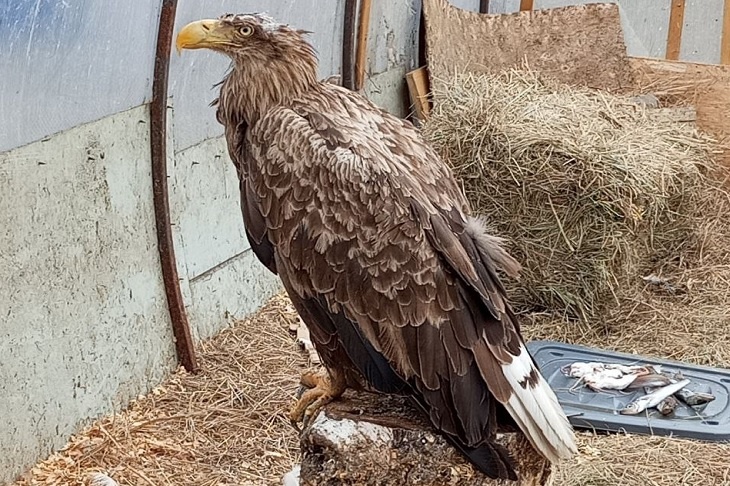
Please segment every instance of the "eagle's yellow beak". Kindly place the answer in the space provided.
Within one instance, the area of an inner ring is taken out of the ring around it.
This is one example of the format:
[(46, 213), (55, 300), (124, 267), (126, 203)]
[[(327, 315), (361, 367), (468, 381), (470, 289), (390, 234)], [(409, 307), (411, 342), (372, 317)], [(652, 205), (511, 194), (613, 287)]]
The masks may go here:
[(176, 47), (179, 55), (182, 49), (195, 49), (215, 47), (216, 45), (229, 43), (230, 39), (223, 34), (219, 28), (220, 24), (218, 20), (205, 19), (189, 23), (183, 27), (177, 36), (176, 43)]

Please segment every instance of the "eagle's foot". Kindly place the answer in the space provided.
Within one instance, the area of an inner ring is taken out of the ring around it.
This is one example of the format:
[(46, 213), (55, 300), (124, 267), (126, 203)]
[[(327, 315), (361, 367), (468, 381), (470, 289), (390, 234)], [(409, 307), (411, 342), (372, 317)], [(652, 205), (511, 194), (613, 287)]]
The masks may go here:
[(305, 428), (321, 409), (325, 405), (341, 396), (344, 392), (346, 388), (346, 381), (343, 374), (335, 371), (329, 371), (328, 374), (309, 372), (304, 373), (300, 380), (300, 384), (307, 389), (299, 398), (290, 411), (290, 420), (297, 430), (299, 428), (295, 425), (301, 422)]

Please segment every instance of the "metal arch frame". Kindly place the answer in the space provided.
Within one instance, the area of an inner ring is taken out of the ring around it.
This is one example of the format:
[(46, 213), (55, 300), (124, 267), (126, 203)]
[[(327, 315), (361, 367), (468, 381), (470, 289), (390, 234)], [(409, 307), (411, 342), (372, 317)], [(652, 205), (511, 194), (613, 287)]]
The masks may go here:
[(174, 248), (173, 234), (170, 216), (167, 165), (167, 105), (169, 64), (175, 17), (177, 6), (177, 0), (162, 0), (158, 32), (150, 108), (150, 140), (154, 207), (161, 269), (178, 359), (188, 372), (197, 372), (198, 365), (188, 319), (181, 291)]
[(358, 0), (345, 0), (344, 13), (344, 22), (342, 48), (341, 85), (350, 90), (355, 90), (355, 48), (357, 13)]

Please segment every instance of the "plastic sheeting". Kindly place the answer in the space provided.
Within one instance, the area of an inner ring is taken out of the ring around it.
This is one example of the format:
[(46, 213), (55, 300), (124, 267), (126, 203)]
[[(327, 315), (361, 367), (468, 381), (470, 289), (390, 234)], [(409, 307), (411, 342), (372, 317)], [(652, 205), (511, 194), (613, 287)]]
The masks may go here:
[(159, 2), (147, 0), (126, 0), (120, 3), (103, 0), (12, 0), (0, 3), (0, 86), (0, 152), (43, 138), (51, 134), (137, 106), (149, 99), (159, 15)]
[[(320, 61), (319, 72), (321, 77), (339, 73), (341, 64), (341, 52), (344, 10), (344, 0), (281, 0), (276, 2), (243, 0), (223, 0), (202, 2), (198, 0), (179, 0), (175, 32), (190, 21), (206, 18), (215, 18), (224, 13), (266, 12), (277, 20), (312, 32), (309, 39), (318, 51)], [(174, 109), (173, 126), (173, 137), (176, 151), (182, 150), (209, 138), (222, 135), (223, 131), (215, 118), (215, 109), (209, 106), (210, 102), (217, 97), (219, 88), (212, 87), (225, 76), (230, 64), (228, 57), (207, 50), (203, 51), (184, 51), (181, 56), (172, 55), (170, 78), (170, 92)]]

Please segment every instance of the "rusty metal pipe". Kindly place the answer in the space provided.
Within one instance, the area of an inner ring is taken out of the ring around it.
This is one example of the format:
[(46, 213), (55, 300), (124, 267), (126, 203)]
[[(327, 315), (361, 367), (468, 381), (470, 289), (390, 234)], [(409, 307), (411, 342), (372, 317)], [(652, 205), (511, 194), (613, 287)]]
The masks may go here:
[(357, 15), (357, 0), (345, 0), (344, 15), (344, 23), (342, 49), (342, 57), (341, 78), (342, 86), (351, 90), (355, 89), (354, 74), (354, 65), (356, 29)]
[(177, 0), (163, 0), (160, 14), (150, 109), (150, 136), (154, 207), (161, 268), (164, 285), (175, 341), (176, 350), (179, 362), (190, 372), (197, 372), (198, 366), (188, 320), (179, 283), (170, 216), (167, 178), (167, 105), (169, 64)]

